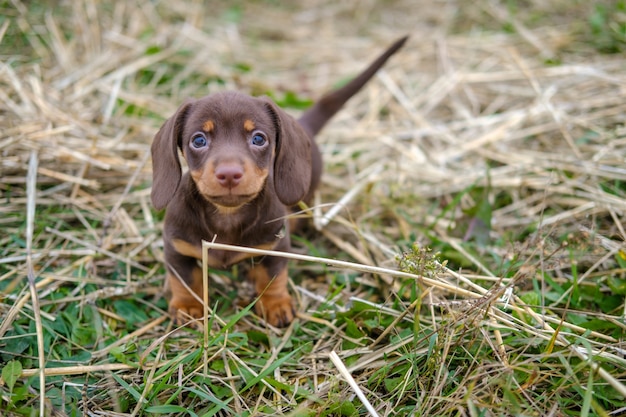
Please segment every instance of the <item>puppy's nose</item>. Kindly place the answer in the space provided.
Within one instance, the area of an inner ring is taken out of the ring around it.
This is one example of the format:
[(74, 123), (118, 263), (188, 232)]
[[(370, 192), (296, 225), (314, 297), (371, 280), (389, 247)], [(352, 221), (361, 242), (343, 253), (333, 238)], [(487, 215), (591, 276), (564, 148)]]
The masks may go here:
[(233, 188), (237, 186), (240, 182), (243, 177), (243, 169), (240, 165), (236, 164), (222, 164), (215, 170), (215, 175), (220, 185), (226, 188)]

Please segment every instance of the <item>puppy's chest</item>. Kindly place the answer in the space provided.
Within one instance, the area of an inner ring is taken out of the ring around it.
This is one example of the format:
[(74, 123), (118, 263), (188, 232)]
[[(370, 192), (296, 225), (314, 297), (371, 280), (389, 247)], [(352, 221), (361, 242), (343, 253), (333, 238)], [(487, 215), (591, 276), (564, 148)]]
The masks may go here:
[[(224, 269), (258, 255), (251, 255), (246, 253), (217, 250), (208, 250), (208, 263), (210, 267), (221, 269)], [(276, 242), (269, 242), (264, 244), (253, 246), (254, 249), (267, 250), (272, 250), (276, 247)]]
[[(210, 249), (207, 253), (207, 263), (209, 267), (223, 269), (240, 262), (246, 259), (255, 256), (247, 253), (231, 251)], [(194, 241), (192, 242), (182, 238), (175, 238), (170, 241), (173, 248), (179, 255), (181, 255), (202, 261), (202, 239), (190, 239)], [(237, 245), (264, 250), (274, 250), (280, 241), (280, 239), (275, 239), (270, 241), (258, 244), (249, 244), (241, 243)], [(219, 242), (219, 238), (214, 240)], [(209, 241), (214, 239), (204, 239)]]
[[(285, 237), (287, 232), (283, 222), (273, 222), (257, 221), (250, 223), (215, 217), (210, 223), (199, 222), (192, 226), (181, 228), (171, 227), (166, 237), (170, 242), (174, 251), (181, 255), (202, 260), (202, 240), (206, 241), (265, 250), (274, 250)], [(208, 251), (208, 263), (210, 267), (223, 269), (240, 262), (253, 256), (247, 253), (212, 249)], [(183, 229), (188, 233), (180, 233)]]

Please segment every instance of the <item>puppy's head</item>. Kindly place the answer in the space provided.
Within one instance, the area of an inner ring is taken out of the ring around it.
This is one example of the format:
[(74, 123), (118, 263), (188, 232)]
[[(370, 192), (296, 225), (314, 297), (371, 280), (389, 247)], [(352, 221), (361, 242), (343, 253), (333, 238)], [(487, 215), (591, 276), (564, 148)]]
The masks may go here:
[(155, 136), (152, 146), (153, 173), (152, 202), (157, 209), (162, 209), (170, 202), (179, 186), (182, 175), (178, 152), (180, 148), (189, 167), (189, 171), (199, 193), (207, 200), (219, 208), (226, 210), (236, 209), (252, 200), (270, 183), (280, 201), (286, 205), (294, 205), (304, 197), (310, 185), (311, 177), (311, 140), (298, 122), (268, 99), (251, 97), (231, 92), (214, 94), (201, 99), (186, 101), (172, 117), (168, 119)]

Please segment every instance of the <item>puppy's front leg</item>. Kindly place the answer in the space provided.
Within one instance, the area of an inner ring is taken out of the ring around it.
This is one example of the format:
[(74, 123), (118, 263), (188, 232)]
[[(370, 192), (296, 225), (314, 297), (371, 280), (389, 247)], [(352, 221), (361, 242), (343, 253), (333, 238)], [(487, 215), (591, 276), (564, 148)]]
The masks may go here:
[(254, 283), (256, 292), (260, 297), (255, 306), (256, 313), (265, 319), (270, 325), (278, 327), (284, 327), (293, 321), (295, 314), (292, 298), (288, 291), (288, 280), (287, 259), (267, 256), (257, 265), (252, 268), (249, 272), (249, 277)]
[[(167, 279), (171, 293), (171, 297), (169, 301), (169, 313), (173, 320), (178, 324), (182, 324), (193, 318), (199, 318), (203, 317), (203, 306), (201, 302), (203, 283), (202, 271), (195, 258), (191, 258), (177, 255), (174, 262), (168, 262), (168, 266)], [(176, 270), (175, 274), (172, 270)]]

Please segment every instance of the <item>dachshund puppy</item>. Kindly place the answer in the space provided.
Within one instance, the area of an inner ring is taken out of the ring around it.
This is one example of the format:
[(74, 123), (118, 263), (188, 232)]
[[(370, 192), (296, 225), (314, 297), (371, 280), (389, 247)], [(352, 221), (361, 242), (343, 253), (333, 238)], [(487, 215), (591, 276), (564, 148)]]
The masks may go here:
[[(153, 165), (153, 182), (151, 198), (156, 209), (167, 208), (164, 224), (164, 253), (170, 290), (169, 311), (175, 321), (181, 323), (186, 319), (202, 317), (202, 271), (198, 261), (202, 259), (201, 240), (283, 251), (290, 251), (289, 224), (283, 219), (299, 201), (310, 201), (320, 179), (322, 165), (321, 156), (313, 138), (325, 124), (376, 72), (406, 42), (406, 36), (395, 42), (363, 72), (345, 86), (326, 95), (296, 120), (267, 98), (257, 98), (234, 92), (223, 92), (184, 102), (172, 117), (168, 119), (155, 136), (151, 149)], [(271, 325), (280, 327), (288, 325), (294, 318), (294, 307), (288, 289), (287, 259), (266, 256), (254, 261), (248, 274), (259, 297), (255, 305), (255, 311)], [(208, 267), (223, 269), (250, 257), (245, 254), (228, 251), (210, 250), (208, 256)], [(188, 172), (182, 173), (179, 150), (187, 162)]]

